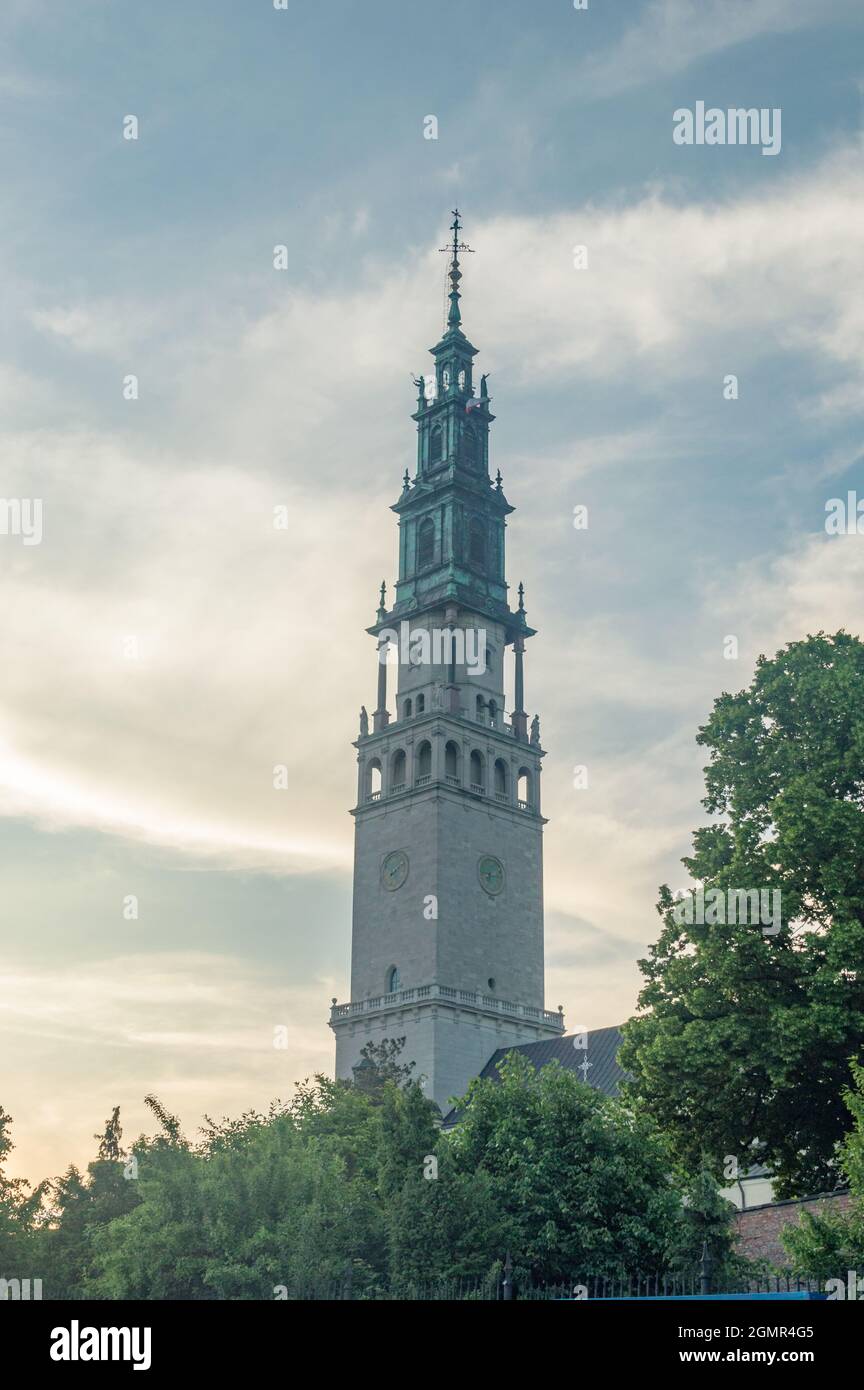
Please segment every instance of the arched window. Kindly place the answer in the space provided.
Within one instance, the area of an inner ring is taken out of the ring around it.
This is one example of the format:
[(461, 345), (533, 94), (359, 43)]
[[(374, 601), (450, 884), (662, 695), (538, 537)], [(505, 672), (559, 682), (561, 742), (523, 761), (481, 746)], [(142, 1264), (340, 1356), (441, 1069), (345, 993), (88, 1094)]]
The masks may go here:
[(412, 718), (412, 702), (410, 698), (405, 700), (403, 708), (403, 718), (408, 719)]
[(397, 966), (392, 966), (387, 973), (387, 993), (396, 993), (400, 991), (401, 983), (400, 973)]
[(485, 700), (479, 693), (476, 698), (476, 715), (477, 721), (483, 723), (486, 717), (485, 712)]
[(423, 785), (431, 780), (432, 749), (429, 741), (425, 741), (418, 747), (417, 756), (415, 785)]
[(498, 728), (498, 715), (497, 704), (494, 699), (490, 699), (488, 706), (490, 727)]
[(469, 560), (472, 565), (478, 568), (484, 568), (486, 557), (486, 544), (485, 529), (482, 522), (477, 518), (473, 518), (470, 525), (469, 540)]
[(436, 425), (431, 429), (429, 451), (429, 460), (430, 464), (434, 464), (440, 461), (443, 455), (443, 431), (441, 425)]
[(523, 767), (519, 770), (517, 784), (517, 801), (520, 809), (527, 810), (531, 808), (532, 804), (532, 778), (531, 773), (528, 769)]
[(503, 759), (496, 759), (494, 766), (494, 788), (496, 799), (505, 802), (508, 800), (508, 771), (507, 766)]
[(452, 741), (448, 741), (445, 748), (445, 778), (448, 783), (452, 785), (458, 785), (460, 780), (459, 775), (459, 749), (457, 744)]
[(366, 781), (366, 794), (367, 800), (376, 800), (380, 799), (382, 787), (382, 771), (381, 764), (378, 758), (373, 758), (370, 762), (367, 768)]
[(442, 387), (444, 391), (449, 390), (451, 378), (449, 368), (444, 368), (442, 372)]
[(391, 765), (391, 785), (390, 789), (394, 794), (404, 790), (406, 778), (406, 754), (404, 750), (400, 749), (393, 754)]
[(460, 391), (464, 391), (466, 387), (467, 376), (465, 369), (461, 369), (458, 375), (458, 385)]
[(485, 771), (483, 755), (479, 751), (475, 750), (471, 752), (470, 761), (470, 786), (472, 791), (481, 794), (485, 791)]
[(417, 568), (421, 569), (429, 566), (434, 562), (435, 540), (435, 531), (434, 522), (431, 517), (427, 517), (420, 524), (418, 532), (417, 555)]
[(417, 697), (416, 703), (417, 715), (422, 714), (425, 710), (425, 695), (421, 693)]

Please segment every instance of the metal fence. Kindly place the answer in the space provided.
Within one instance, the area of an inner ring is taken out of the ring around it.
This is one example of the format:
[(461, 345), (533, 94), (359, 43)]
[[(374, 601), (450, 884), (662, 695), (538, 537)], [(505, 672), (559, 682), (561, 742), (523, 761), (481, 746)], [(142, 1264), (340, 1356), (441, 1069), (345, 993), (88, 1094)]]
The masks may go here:
[(536, 1282), (515, 1272), (509, 1259), (499, 1270), (483, 1278), (458, 1278), (422, 1281), (405, 1281), (394, 1287), (356, 1281), (348, 1276), (340, 1281), (298, 1287), (287, 1295), (290, 1300), (311, 1301), (568, 1301), (705, 1297), (709, 1295), (758, 1294), (780, 1297), (791, 1294), (824, 1293), (825, 1283), (777, 1275), (731, 1280), (715, 1280), (703, 1269), (699, 1275), (685, 1276), (671, 1274), (609, 1278), (579, 1275), (557, 1282)]

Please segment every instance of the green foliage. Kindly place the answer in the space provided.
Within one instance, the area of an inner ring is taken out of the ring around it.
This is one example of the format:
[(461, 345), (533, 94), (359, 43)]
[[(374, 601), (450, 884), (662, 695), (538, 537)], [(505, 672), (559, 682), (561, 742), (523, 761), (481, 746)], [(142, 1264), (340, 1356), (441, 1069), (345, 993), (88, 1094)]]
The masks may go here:
[(844, 1213), (825, 1208), (820, 1212), (803, 1212), (800, 1225), (791, 1224), (784, 1228), (781, 1237), (794, 1272), (800, 1276), (822, 1281), (845, 1276), (850, 1268), (860, 1275), (864, 1269), (864, 1067), (852, 1062), (853, 1084), (844, 1091), (844, 1101), (853, 1118), (854, 1127), (841, 1146), (840, 1154), (842, 1171), (849, 1183), (850, 1205)]
[(351, 1261), (374, 1269), (383, 1266), (385, 1241), (382, 1212), (375, 1196), (377, 1108), (355, 1088), (317, 1078), (315, 1084), (303, 1084), (293, 1105), (219, 1124), (209, 1121), (202, 1141), (194, 1146), (175, 1134), (136, 1144), (142, 1205), (98, 1234), (95, 1294), (107, 1298), (266, 1299), (282, 1286), (289, 1290), (342, 1279)]
[(737, 1254), (734, 1221), (737, 1208), (719, 1191), (715, 1172), (707, 1160), (692, 1177), (683, 1183), (683, 1204), (671, 1236), (668, 1254), (671, 1271), (695, 1282), (700, 1275), (703, 1249), (706, 1245), (710, 1257), (712, 1285), (719, 1290), (734, 1287), (739, 1280), (745, 1280), (756, 1271), (753, 1263)]
[(119, 1155), (95, 1159), (84, 1178), (72, 1167), (51, 1186), (51, 1201), (36, 1237), (47, 1297), (202, 1300), (295, 1297), (351, 1285), (354, 1297), (391, 1297), (437, 1281), (497, 1279), (504, 1253), (512, 1249), (521, 1273), (552, 1280), (577, 1274), (647, 1273), (663, 1268), (668, 1237), (679, 1219), (680, 1201), (668, 1179), (668, 1155), (648, 1124), (554, 1065), (538, 1073), (515, 1053), (502, 1066), (501, 1083), (475, 1081), (461, 1107), (462, 1121), (454, 1133), (441, 1133), (439, 1114), (417, 1085), (393, 1070), (394, 1053), (379, 1058), (384, 1073), (370, 1086), (318, 1078), (300, 1084), (291, 1103), (217, 1122), (208, 1118), (195, 1142), (184, 1137), (179, 1122), (154, 1096), (147, 1101), (160, 1126), (154, 1137), (141, 1136), (124, 1156), (117, 1111), (100, 1138), (100, 1151)]
[(626, 1024), (621, 1063), (634, 1075), (631, 1090), (669, 1137), (680, 1165), (694, 1172), (707, 1150), (718, 1174), (727, 1155), (736, 1157), (744, 1168), (761, 1161), (773, 1170), (777, 1196), (805, 1195), (834, 1187), (837, 1147), (849, 1125), (841, 1094), (849, 1078), (849, 1058), (861, 1052), (864, 1032), (864, 643), (843, 632), (795, 641), (770, 660), (760, 657), (750, 689), (720, 696), (697, 741), (710, 749), (704, 806), (723, 820), (694, 832), (694, 854), (683, 862), (703, 889), (781, 889), (782, 923), (778, 934), (764, 934), (759, 923), (696, 924), (677, 921), (670, 889), (662, 887), (658, 907), (665, 926), (641, 967), (645, 981), (638, 1003), (645, 1013)]
[(500, 1082), (473, 1080), (462, 1106), (462, 1119), (449, 1141), (456, 1169), (462, 1175), (486, 1174), (515, 1255), (533, 1277), (553, 1281), (579, 1275), (617, 1276), (628, 1273), (652, 1274), (664, 1268), (668, 1230), (676, 1220), (680, 1202), (667, 1179), (668, 1155), (650, 1124), (553, 1063), (537, 1071), (520, 1054), (512, 1053), (500, 1068)]
[(436, 1176), (427, 1175), (417, 1163), (387, 1203), (387, 1220), (390, 1284), (397, 1292), (424, 1283), (464, 1278), (478, 1279), (487, 1277), (518, 1237), (516, 1225), (500, 1206), (500, 1186), (491, 1173), (481, 1168), (474, 1172), (463, 1172), (446, 1139), (439, 1144)]
[(32, 1272), (32, 1232), (44, 1191), (41, 1186), (30, 1192), (27, 1180), (9, 1177), (4, 1170), (9, 1154), (14, 1147), (10, 1132), (12, 1118), (0, 1105), (0, 1278), (28, 1278)]
[(407, 1040), (403, 1037), (396, 1039), (386, 1038), (379, 1042), (369, 1042), (361, 1049), (360, 1061), (354, 1069), (354, 1085), (366, 1094), (380, 1097), (388, 1081), (398, 1086), (405, 1086), (410, 1083), (415, 1066), (415, 1062), (405, 1063), (398, 1061)]
[(88, 1297), (93, 1264), (93, 1248), (96, 1232), (122, 1216), (139, 1203), (135, 1182), (128, 1174), (121, 1145), (122, 1133), (117, 1106), (102, 1135), (93, 1136), (99, 1141), (98, 1157), (88, 1165), (86, 1178), (72, 1165), (62, 1177), (45, 1185), (44, 1194), (46, 1205), (35, 1241), (36, 1259), (43, 1282), (43, 1297), (52, 1300), (60, 1298), (84, 1299)]
[(100, 1160), (117, 1162), (121, 1157), (122, 1151), (121, 1147), (122, 1131), (119, 1120), (120, 1106), (115, 1107), (102, 1135), (94, 1135), (99, 1141), (98, 1156)]

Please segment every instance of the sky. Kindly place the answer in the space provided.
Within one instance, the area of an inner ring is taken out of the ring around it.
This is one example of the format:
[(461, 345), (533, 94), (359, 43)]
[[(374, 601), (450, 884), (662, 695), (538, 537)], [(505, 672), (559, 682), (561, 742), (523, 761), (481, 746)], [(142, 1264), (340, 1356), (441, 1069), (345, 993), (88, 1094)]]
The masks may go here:
[[(397, 575), (395, 501), (415, 455), (414, 386), (442, 329), (447, 227), (458, 204), (473, 254), (464, 266), (462, 318), (494, 397), (492, 460), (516, 509), (508, 524), (508, 580), (524, 583), (533, 639), (526, 657), (526, 705), (543, 718), (547, 1008), (563, 1005), (570, 1029), (619, 1023), (635, 1010), (640, 958), (658, 934), (657, 887), (684, 887), (692, 832), (706, 821), (698, 730), (719, 693), (749, 685), (757, 657), (818, 629), (863, 631), (864, 540), (825, 533), (826, 502), (864, 485), (861, 434), (864, 399), (862, 8), (856, 0), (616, 0), (409, 4), (402, 0), (183, 0), (6, 0), (0, 22), (0, 498), (42, 500), (41, 536), (0, 531), (0, 1102), (15, 1119), (10, 1172), (38, 1180), (94, 1157), (94, 1136), (117, 1103), (127, 1139), (150, 1126), (142, 1097), (154, 1091), (193, 1134), (202, 1117), (265, 1107), (315, 1071), (333, 1071), (330, 998), (348, 999), (356, 712), (375, 703), (374, 615), (379, 584)], [(699, 104), (782, 112), (782, 147), (676, 144), (674, 112)]]

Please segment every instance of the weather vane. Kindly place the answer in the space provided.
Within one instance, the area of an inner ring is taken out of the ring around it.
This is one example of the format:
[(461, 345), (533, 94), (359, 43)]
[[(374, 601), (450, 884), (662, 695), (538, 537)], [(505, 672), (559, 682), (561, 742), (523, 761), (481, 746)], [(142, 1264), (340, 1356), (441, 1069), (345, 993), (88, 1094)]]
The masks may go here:
[(452, 254), (454, 263), (458, 263), (458, 256), (460, 252), (474, 253), (473, 249), (465, 243), (459, 241), (459, 234), (462, 229), (462, 225), (459, 219), (459, 213), (458, 208), (453, 210), (454, 221), (451, 225), (451, 230), (453, 233), (453, 243), (439, 249), (439, 251)]
[(459, 241), (459, 234), (462, 229), (458, 208), (453, 210), (454, 221), (451, 225), (453, 236), (452, 243), (438, 250), (452, 255), (452, 259), (448, 274), (451, 286), (449, 293), (450, 305), (447, 322), (451, 329), (458, 329), (461, 318), (458, 301), (460, 297), (458, 286), (462, 276), (459, 266), (459, 252), (473, 253), (473, 249), (465, 243)]

